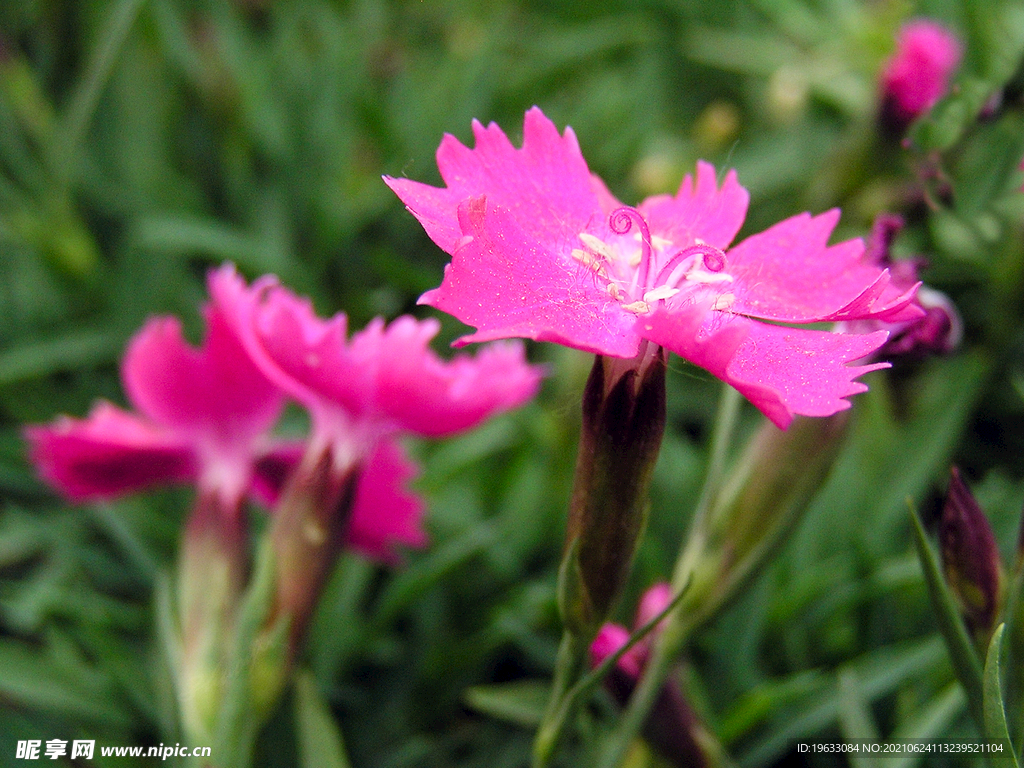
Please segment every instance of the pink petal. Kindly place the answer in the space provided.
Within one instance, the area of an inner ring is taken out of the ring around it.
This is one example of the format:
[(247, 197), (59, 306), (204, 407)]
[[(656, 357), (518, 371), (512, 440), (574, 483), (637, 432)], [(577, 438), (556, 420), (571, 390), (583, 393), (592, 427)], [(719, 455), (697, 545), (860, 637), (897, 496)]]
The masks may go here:
[(428, 346), (440, 327), (437, 321), (404, 317), (387, 326), (378, 318), (347, 341), (345, 317), (341, 313), (325, 321), (316, 316), (310, 302), (267, 280), (247, 289), (239, 277), (223, 271), (210, 282), (215, 299), (233, 307), (233, 322), (242, 328), (241, 335), (264, 372), (312, 412), (314, 427), (358, 450), (360, 443), (400, 429), (430, 436), (447, 435), (474, 426), (489, 415), (522, 404), (537, 392), (541, 372), (526, 363), (521, 347), (509, 346), (482, 352), (475, 360), (464, 356), (446, 364)]
[(648, 318), (646, 337), (702, 367), (737, 389), (779, 427), (785, 429), (795, 415), (827, 416), (850, 407), (847, 397), (866, 390), (868, 386), (853, 380), (872, 370), (888, 367), (888, 363), (848, 366), (849, 362), (861, 359), (881, 346), (888, 336), (885, 331), (863, 334), (841, 334), (771, 325), (715, 311), (703, 318), (698, 309), (684, 312), (659, 311)]
[(870, 317), (911, 319), (920, 315), (920, 311), (912, 306), (916, 285), (908, 289), (892, 285), (887, 271), (866, 263), (862, 258), (864, 247), (860, 240), (850, 240), (832, 246), (826, 244), (839, 216), (839, 210), (833, 210), (815, 217), (805, 213), (789, 218), (760, 233), (747, 238), (727, 253), (725, 271), (734, 278), (732, 288), (735, 297), (729, 311), (764, 319), (797, 323)]
[(399, 560), (396, 547), (424, 547), (427, 543), (427, 537), (422, 527), (423, 504), (420, 498), (406, 489), (406, 484), (418, 474), (418, 469), (396, 442), (384, 440), (379, 444), (365, 466), (358, 484), (354, 506), (346, 536), (346, 544), (372, 558), (393, 564)]
[[(668, 607), (674, 596), (671, 585), (665, 582), (660, 582), (653, 585), (644, 592), (638, 605), (634, 623), (635, 628), (639, 629), (655, 618)], [(652, 632), (659, 632), (665, 627), (666, 618)]]
[(85, 420), (63, 417), (51, 425), (26, 427), (24, 434), (30, 445), (30, 457), (42, 478), (72, 501), (110, 498), (159, 483), (192, 481), (199, 475), (195, 456), (188, 442), (169, 431), (153, 425), (108, 403), (100, 402)]
[[(601, 627), (591, 645), (589, 651), (591, 668), (595, 668), (619, 650), (629, 642), (630, 632), (619, 624), (607, 623)], [(634, 646), (619, 659), (616, 666), (624, 672), (634, 681), (639, 679), (643, 665), (643, 655), (638, 650), (638, 646)]]
[(445, 136), (437, 152), (437, 164), (447, 188), (440, 189), (409, 180), (384, 177), (385, 181), (420, 221), (429, 235), (442, 249), (451, 254), (457, 249), (463, 234), (456, 213), (459, 204), (467, 198), (485, 195), (495, 204), (515, 211), (520, 226), (532, 241), (553, 248), (575, 237), (594, 219), (602, 216), (597, 197), (591, 185), (591, 176), (574, 134), (569, 127), (561, 136), (556, 126), (535, 106), (525, 115), (522, 148), (517, 150), (494, 122), (485, 128), (477, 121), (472, 122), (476, 147), (470, 150), (451, 135)]
[(518, 337), (557, 342), (586, 351), (620, 357), (634, 357), (640, 341), (634, 328), (636, 319), (609, 296), (597, 276), (586, 267), (565, 254), (548, 249), (520, 227), (519, 214), (481, 197), (459, 205), (459, 219), (464, 235), (462, 245), (455, 250), (440, 287), (424, 294), (420, 301), (453, 315), (479, 331), (459, 340), (459, 344), (503, 338)]
[(439, 323), (432, 319), (420, 322), (403, 315), (385, 329), (378, 323), (353, 336), (351, 345), (354, 355), (366, 347), (379, 362), (375, 396), (377, 409), (401, 428), (423, 436), (438, 437), (472, 428), (491, 415), (520, 405), (536, 395), (541, 377), (540, 369), (527, 364), (522, 344), (511, 343), (490, 345), (481, 349), (474, 359), (463, 354), (450, 361), (440, 360), (430, 348), (429, 343), (439, 329)]
[(172, 317), (152, 318), (130, 342), (122, 364), (122, 374), (128, 397), (136, 407), (152, 420), (198, 439), (208, 438), (223, 448), (244, 454), (252, 440), (270, 428), (279, 416), (283, 403), (283, 395), (255, 366), (219, 309), (213, 305), (207, 309), (207, 335), (201, 348), (195, 350), (183, 340), (179, 321)]
[(749, 200), (749, 193), (739, 184), (734, 169), (728, 172), (719, 190), (714, 167), (703, 161), (697, 163), (696, 188), (690, 175), (685, 177), (675, 197), (660, 195), (646, 199), (638, 208), (647, 220), (652, 233), (671, 241), (676, 248), (685, 248), (695, 244), (698, 239), (704, 243), (722, 249), (727, 248), (743, 224)]
[(230, 264), (209, 275), (209, 289), (214, 302), (224, 314), (249, 356), (267, 378), (313, 412), (315, 418), (325, 408), (340, 406), (353, 414), (361, 414), (370, 407), (375, 370), (367, 370), (373, 361), (358, 361), (349, 354), (347, 340), (347, 319), (342, 312), (326, 320), (317, 317), (310, 301), (278, 285), (275, 278), (267, 276), (248, 286)]
[(591, 186), (597, 199), (598, 205), (604, 217), (608, 217), (613, 212), (624, 205), (610, 191), (602, 179), (595, 174), (591, 174)]

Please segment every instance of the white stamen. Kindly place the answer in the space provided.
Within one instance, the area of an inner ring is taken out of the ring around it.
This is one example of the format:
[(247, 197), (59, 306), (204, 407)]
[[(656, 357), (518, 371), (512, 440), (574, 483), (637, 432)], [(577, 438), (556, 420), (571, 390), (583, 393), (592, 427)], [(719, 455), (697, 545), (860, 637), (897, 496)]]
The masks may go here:
[(726, 310), (731, 307), (735, 300), (735, 295), (730, 293), (719, 295), (719, 297), (714, 301), (713, 309), (718, 310)]
[(581, 249), (572, 249), (571, 254), (572, 258), (580, 262), (594, 271), (603, 276), (607, 277), (607, 273), (603, 263), (597, 260), (594, 255)]
[(617, 301), (621, 299), (622, 292), (618, 284), (611, 281), (606, 287), (607, 292), (613, 299)]
[(635, 301), (621, 305), (622, 308), (627, 311), (637, 314), (647, 314), (650, 310), (649, 305), (644, 301)]
[(724, 272), (711, 272), (699, 269), (695, 269), (688, 272), (684, 277), (688, 280), (704, 283), (721, 283), (725, 282), (730, 283), (735, 279), (730, 275)]
[(659, 300), (671, 298), (680, 292), (680, 289), (671, 287), (667, 285), (660, 285), (644, 293), (643, 300), (649, 303)]
[(581, 232), (578, 236), (581, 241), (591, 252), (612, 262), (616, 259), (616, 255), (609, 245), (599, 238), (589, 233)]

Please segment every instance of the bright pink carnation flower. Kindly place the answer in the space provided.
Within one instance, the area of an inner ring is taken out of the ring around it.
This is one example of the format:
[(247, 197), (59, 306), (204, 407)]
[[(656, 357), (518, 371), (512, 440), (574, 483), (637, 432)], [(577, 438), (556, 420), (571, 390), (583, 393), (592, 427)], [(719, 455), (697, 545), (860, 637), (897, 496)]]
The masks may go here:
[(283, 393), (256, 369), (216, 307), (206, 308), (208, 330), (201, 349), (193, 349), (182, 339), (180, 323), (173, 317), (153, 317), (131, 341), (122, 362), (122, 378), (128, 398), (140, 414), (129, 413), (107, 402), (98, 403), (86, 419), (61, 417), (52, 425), (27, 427), (25, 434), (31, 445), (31, 458), (44, 478), (72, 501), (107, 498), (163, 482), (195, 482), (202, 492), (212, 492), (222, 500), (224, 509), (234, 509), (249, 489), (257, 460), (271, 448), (268, 433), (283, 407)]
[(896, 124), (904, 127), (931, 108), (947, 91), (950, 78), (959, 65), (962, 55), (962, 46), (956, 35), (938, 22), (928, 19), (915, 19), (903, 25), (897, 37), (895, 55), (886, 63), (881, 76), (884, 108)]
[(719, 186), (712, 165), (698, 163), (696, 179), (686, 176), (677, 194), (650, 197), (637, 208), (624, 207), (588, 169), (571, 128), (563, 134), (535, 107), (526, 114), (522, 149), (516, 149), (497, 125), (472, 124), (477, 146), (470, 150), (449, 134), (442, 142), (436, 157), (446, 188), (437, 188), (405, 179), (384, 178), (440, 247), (453, 256), (440, 287), (424, 294), (421, 300), (479, 329), (457, 343), (519, 337), (550, 341), (602, 355), (633, 359), (645, 340), (666, 347), (736, 387), (781, 428), (796, 414), (826, 416), (850, 406), (845, 398), (867, 388), (854, 379), (885, 364), (847, 366), (881, 346), (887, 334), (844, 335), (782, 325), (865, 318), (901, 321), (920, 315), (912, 302), (914, 291), (892, 286), (888, 271), (862, 261), (863, 243), (858, 240), (826, 245), (840, 214), (835, 209), (819, 216), (797, 215), (727, 250), (744, 220), (749, 197), (731, 170)]

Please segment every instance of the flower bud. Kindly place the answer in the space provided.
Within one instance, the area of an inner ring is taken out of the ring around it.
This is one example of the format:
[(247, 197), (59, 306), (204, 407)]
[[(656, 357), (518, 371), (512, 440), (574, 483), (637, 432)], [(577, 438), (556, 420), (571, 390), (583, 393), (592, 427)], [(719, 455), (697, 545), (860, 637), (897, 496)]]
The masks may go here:
[(1002, 584), (1002, 567), (998, 550), (990, 524), (957, 469), (953, 466), (947, 495), (940, 518), (939, 535), (944, 573), (951, 590), (956, 597), (968, 627), (975, 639), (986, 644), (993, 628), (1001, 600)]
[[(700, 768), (722, 764), (725, 753), (686, 700), (675, 677), (670, 677), (662, 687), (643, 728), (643, 737), (672, 765)], [(661, 629), (657, 626), (652, 632), (623, 655), (604, 679), (605, 686), (614, 699), (621, 705), (626, 704), (640, 680), (647, 658), (649, 642)], [(616, 624), (605, 623), (590, 646), (590, 666), (596, 667), (628, 643), (631, 634), (626, 628)], [(645, 592), (638, 607), (635, 629), (639, 629), (662, 612), (672, 599), (670, 584), (662, 583), (655, 585)]]
[(826, 418), (797, 417), (786, 432), (766, 422), (750, 441), (737, 465), (712, 503), (708, 516), (691, 535), (684, 557), (693, 564), (690, 584), (678, 610), (686, 618), (689, 630), (707, 620), (738, 592), (768, 558), (805, 511), (824, 482), (842, 445), (848, 421), (847, 414), (841, 412)]
[(603, 622), (627, 574), (639, 537), (646, 523), (647, 493), (665, 427), (665, 352), (646, 343), (636, 359), (627, 361), (598, 355), (584, 391), (582, 428), (568, 523), (559, 601), (566, 627), (582, 637), (592, 637)]
[(915, 19), (904, 25), (899, 32), (894, 55), (886, 64), (881, 76), (882, 98), (882, 123), (895, 133), (902, 133), (910, 123), (929, 110), (946, 94), (950, 78), (959, 65), (962, 55), (962, 44), (952, 32), (937, 22), (929, 19)]
[(323, 586), (329, 575), (344, 541), (344, 532), (350, 518), (361, 465), (338, 466), (332, 447), (312, 444), (285, 486), (274, 513), (273, 523), (269, 533), (275, 556), (276, 580), (276, 599), (267, 625), (272, 627), (283, 615), (290, 624), (289, 634), (292, 653), (297, 652)]

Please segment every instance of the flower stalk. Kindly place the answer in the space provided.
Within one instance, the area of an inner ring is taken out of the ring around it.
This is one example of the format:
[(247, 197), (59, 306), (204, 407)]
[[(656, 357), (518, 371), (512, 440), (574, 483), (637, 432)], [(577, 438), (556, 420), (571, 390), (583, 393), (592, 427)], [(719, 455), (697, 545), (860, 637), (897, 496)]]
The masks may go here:
[[(736, 466), (719, 489), (713, 478), (678, 559), (673, 576), (673, 591), (688, 589), (656, 640), (650, 657), (601, 764), (602, 768), (621, 766), (630, 745), (640, 734), (685, 643), (695, 629), (705, 623), (736, 596), (770, 558), (809, 505), (826, 478), (842, 444), (848, 419), (841, 413), (825, 419), (796, 419), (785, 433), (767, 422), (752, 438)], [(719, 421), (719, 428), (731, 431), (728, 412)], [(712, 454), (724, 455), (724, 446)]]
[(565, 547), (559, 575), (558, 601), (564, 629), (557, 659), (551, 696), (534, 744), (534, 767), (550, 765), (563, 732), (574, 713), (566, 698), (586, 668), (590, 645), (608, 614), (628, 571), (646, 521), (649, 485), (665, 428), (665, 352), (646, 342), (634, 360), (597, 356), (584, 391), (582, 429), (567, 528)]
[(211, 743), (219, 706), (224, 692), (223, 664), (229, 652), (235, 625), (237, 605), (244, 588), (248, 568), (245, 533), (241, 509), (223, 510), (221, 498), (214, 491), (201, 492), (184, 531), (179, 555), (177, 604), (180, 629), (180, 661), (177, 671), (177, 689), (183, 729), (193, 743)]

